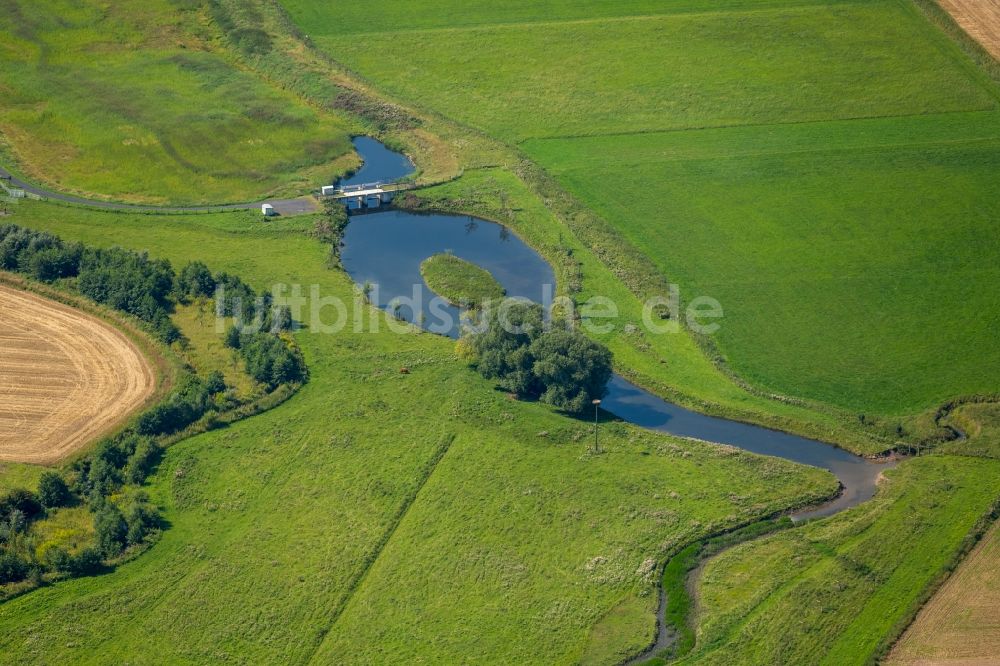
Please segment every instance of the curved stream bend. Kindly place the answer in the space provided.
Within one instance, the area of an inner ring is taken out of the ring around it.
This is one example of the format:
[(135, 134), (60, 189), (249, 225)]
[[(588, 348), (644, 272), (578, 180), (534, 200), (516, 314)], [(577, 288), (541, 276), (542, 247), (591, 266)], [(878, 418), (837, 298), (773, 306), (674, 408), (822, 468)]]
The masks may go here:
[[(491, 272), (509, 294), (544, 302), (554, 294), (554, 272), (544, 259), (506, 228), (496, 223), (466, 216), (417, 214), (395, 209), (358, 216), (346, 229), (341, 260), (346, 271), (358, 284), (369, 283), (375, 287), (371, 300), (385, 309), (401, 299), (413, 299), (413, 307), (401, 306), (399, 316), (415, 322), (419, 312), (421, 325), (432, 332), (458, 337), (458, 308), (430, 306), (433, 295), (421, 278), (419, 264), (433, 254), (448, 251)], [(774, 456), (828, 470), (840, 480), (842, 492), (829, 502), (794, 513), (794, 521), (828, 516), (868, 500), (875, 494), (878, 474), (887, 467), (826, 443), (767, 428), (697, 413), (669, 402), (615, 375), (610, 383), (601, 408), (631, 424), (669, 434), (731, 445), (759, 454)], [(354, 142), (365, 163), (354, 179), (386, 182), (403, 177), (414, 168), (405, 157), (391, 152), (375, 140), (360, 136)], [(661, 593), (656, 644), (629, 664), (649, 657), (670, 644), (672, 637), (663, 620), (664, 599)], [(379, 164), (388, 164), (388, 171), (380, 173)]]

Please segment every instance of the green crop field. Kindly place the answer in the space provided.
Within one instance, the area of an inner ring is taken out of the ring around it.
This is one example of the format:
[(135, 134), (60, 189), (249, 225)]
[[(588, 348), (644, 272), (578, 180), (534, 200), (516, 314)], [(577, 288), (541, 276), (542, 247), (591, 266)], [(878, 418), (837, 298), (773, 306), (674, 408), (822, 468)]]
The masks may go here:
[[(538, 137), (636, 133), (642, 131), (991, 109), (998, 107), (996, 94), (945, 40), (900, 0), (886, 0), (860, 3), (767, 3), (766, 10), (747, 10), (747, 3), (712, 3), (714, 10), (705, 12), (706, 2), (663, 16), (602, 16), (630, 3), (590, 3), (600, 8), (594, 19), (465, 26), (465, 3), (451, 1), (437, 16), (456, 18), (461, 27), (441, 30), (394, 30), (398, 22), (371, 22), (362, 39), (347, 38), (339, 31), (350, 25), (333, 5), (315, 5), (299, 20), (315, 43), (386, 90), (512, 142)], [(380, 6), (391, 16), (398, 2), (366, 3), (364, 9), (377, 16)], [(301, 3), (287, 3), (294, 18)], [(319, 16), (320, 7), (326, 9), (326, 21)]]
[[(817, 399), (855, 411), (900, 414), (916, 412), (958, 395), (995, 392), (1000, 386), (1000, 347), (995, 343), (1000, 311), (988, 285), (1000, 282), (1000, 236), (995, 232), (1000, 210), (996, 176), (1000, 169), (1000, 113), (977, 113), (796, 125), (782, 128), (758, 127), (532, 142), (528, 152), (550, 167), (573, 192), (614, 224), (666, 274), (686, 288), (690, 297), (707, 294), (724, 304), (726, 317), (716, 337), (740, 375), (772, 390)], [(655, 182), (656, 198), (643, 190)]]
[[(328, 661), (380, 661), (387, 653), (399, 658), (547, 663), (572, 661), (591, 651), (622, 656), (646, 643), (652, 630), (653, 562), (679, 543), (832, 491), (832, 478), (823, 472), (707, 445), (675, 440), (621, 425), (604, 425), (606, 456), (587, 456), (591, 427), (536, 404), (512, 402), (456, 359), (450, 341), (431, 335), (397, 335), (383, 325), (380, 333), (297, 334), (311, 371), (310, 382), (289, 401), (265, 414), (173, 445), (149, 491), (171, 525), (151, 551), (108, 575), (62, 582), (0, 605), (0, 650), (10, 662), (135, 660), (200, 661), (233, 658), (257, 662), (304, 662), (314, 655)], [(28, 202), (15, 210), (16, 222), (97, 245), (117, 244), (146, 250), (180, 264), (192, 258), (244, 277), (259, 288), (278, 282), (320, 285), (322, 295), (356, 298), (346, 274), (325, 268), (326, 247), (307, 236), (309, 218), (266, 224), (250, 213), (173, 216), (114, 214)], [(593, 647), (589, 635), (596, 624), (606, 637)]]
[(313, 108), (238, 68), (218, 43), (221, 37), (197, 3), (156, 0), (149, 2), (23, 2), (11, 0), (0, 6), (0, 129), (7, 149), (24, 175), (60, 189), (130, 201), (184, 203), (252, 201), (273, 193), (302, 193), (330, 180), (347, 166), (337, 160), (350, 154), (346, 121)]

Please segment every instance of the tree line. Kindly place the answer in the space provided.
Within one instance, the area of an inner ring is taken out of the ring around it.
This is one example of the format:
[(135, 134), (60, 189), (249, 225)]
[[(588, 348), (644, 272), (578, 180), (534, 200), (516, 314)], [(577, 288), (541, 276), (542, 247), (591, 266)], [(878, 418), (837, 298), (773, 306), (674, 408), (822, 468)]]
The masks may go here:
[[(241, 405), (218, 370), (202, 378), (186, 367), (165, 399), (139, 415), (125, 430), (98, 443), (92, 451), (62, 470), (44, 472), (35, 490), (13, 489), (0, 497), (0, 585), (27, 580), (41, 581), (44, 574), (76, 576), (100, 572), (128, 549), (148, 542), (161, 528), (161, 517), (140, 488), (160, 460), (164, 438), (202, 421), (209, 428), (218, 414)], [(238, 277), (221, 272), (213, 274), (202, 262), (190, 262), (177, 274), (168, 261), (152, 259), (145, 254), (119, 248), (91, 248), (79, 243), (68, 243), (54, 235), (9, 224), (0, 226), (0, 269), (20, 273), (46, 283), (60, 283), (97, 302), (138, 318), (153, 335), (167, 344), (184, 341), (170, 318), (176, 304), (217, 295), (217, 315), (237, 319), (226, 341), (244, 360), (249, 375), (271, 392), (282, 385), (306, 382), (307, 370), (302, 355), (287, 333), (293, 324), (288, 308), (275, 306), (270, 293), (258, 293)], [(91, 511), (95, 542), (73, 553), (55, 545), (38, 554), (31, 536), (31, 524), (64, 507), (83, 505)]]

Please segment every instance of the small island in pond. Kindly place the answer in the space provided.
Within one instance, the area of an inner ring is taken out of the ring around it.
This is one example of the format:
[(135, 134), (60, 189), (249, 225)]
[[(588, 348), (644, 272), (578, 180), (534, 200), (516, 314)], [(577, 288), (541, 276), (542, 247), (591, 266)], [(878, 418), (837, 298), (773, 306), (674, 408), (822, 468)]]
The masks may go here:
[(421, 263), (420, 272), (429, 289), (453, 305), (477, 308), (488, 301), (504, 298), (506, 291), (488, 271), (476, 265), (448, 253), (440, 253), (430, 257)]

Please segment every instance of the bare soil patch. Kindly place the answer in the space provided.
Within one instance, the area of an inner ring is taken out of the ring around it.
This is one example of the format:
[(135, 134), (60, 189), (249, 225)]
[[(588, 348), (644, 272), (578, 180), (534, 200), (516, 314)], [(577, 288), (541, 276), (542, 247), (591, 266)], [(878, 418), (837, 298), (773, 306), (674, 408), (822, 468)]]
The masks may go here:
[(897, 644), (885, 662), (891, 666), (927, 666), (931, 665), (964, 666), (1000, 665), (1000, 523), (996, 523), (953, 574), (920, 612), (917, 618)]
[(126, 335), (98, 318), (57, 302), (0, 284), (0, 460), (44, 464), (56, 462), (114, 427), (146, 401), (156, 389), (156, 375), (149, 361)]
[(971, 37), (977, 41), (991, 54), (1000, 61), (1000, 0), (939, 0), (940, 4)]

